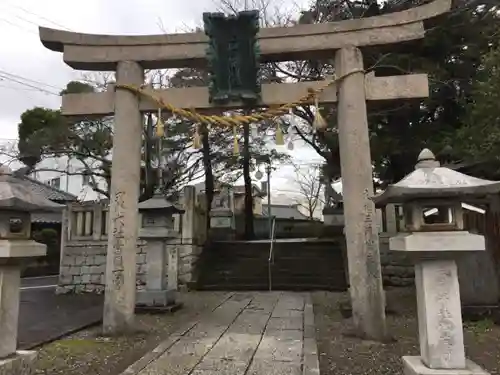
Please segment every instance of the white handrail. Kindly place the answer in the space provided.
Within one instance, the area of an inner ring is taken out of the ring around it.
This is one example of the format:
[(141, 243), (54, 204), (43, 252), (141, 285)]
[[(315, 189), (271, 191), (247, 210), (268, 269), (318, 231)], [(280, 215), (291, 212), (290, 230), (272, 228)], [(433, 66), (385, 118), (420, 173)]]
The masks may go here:
[(268, 277), (269, 291), (273, 290), (272, 289), (272, 271), (271, 267), (274, 262), (274, 252), (273, 254), (274, 249), (275, 229), (276, 219), (274, 216), (272, 219), (271, 234), (270, 243), (270, 247), (268, 261)]

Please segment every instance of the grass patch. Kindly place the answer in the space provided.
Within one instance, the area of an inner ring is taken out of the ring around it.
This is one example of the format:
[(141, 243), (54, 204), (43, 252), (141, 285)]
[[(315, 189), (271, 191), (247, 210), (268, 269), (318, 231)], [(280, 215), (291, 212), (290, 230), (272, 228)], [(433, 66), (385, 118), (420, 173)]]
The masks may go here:
[(496, 325), (494, 323), (491, 319), (488, 318), (473, 322), (468, 322), (464, 325), (467, 330), (472, 333), (476, 336), (480, 336), (486, 333), (491, 332), (494, 326)]

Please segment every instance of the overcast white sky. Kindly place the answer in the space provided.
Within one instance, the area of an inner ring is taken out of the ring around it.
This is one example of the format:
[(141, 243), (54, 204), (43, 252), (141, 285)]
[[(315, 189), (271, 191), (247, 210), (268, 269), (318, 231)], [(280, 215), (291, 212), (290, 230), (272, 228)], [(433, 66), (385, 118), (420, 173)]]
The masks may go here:
[[(25, 110), (35, 106), (58, 108), (61, 104), (58, 96), (43, 92), (2, 77), (5, 72), (23, 77), (38, 88), (44, 88), (54, 94), (70, 80), (78, 77), (80, 73), (74, 71), (63, 63), (61, 54), (45, 49), (39, 41), (37, 27), (41, 25), (56, 28), (64, 28), (79, 32), (109, 34), (157, 34), (162, 32), (162, 28), (169, 32), (182, 32), (200, 24), (203, 11), (216, 11), (218, 0), (192, 0), (188, 1), (170, 0), (88, 0), (84, 1), (66, 0), (0, 0), (0, 43), (2, 50), (0, 54), (0, 116), (1, 138), (16, 138), (19, 116)], [(297, 11), (308, 4), (311, 0), (273, 0), (273, 4), (281, 9), (288, 8)]]
[[(79, 78), (82, 74), (63, 64), (62, 55), (45, 49), (39, 40), (37, 29), (39, 25), (87, 33), (110, 34), (157, 34), (164, 30), (168, 32), (184, 32), (195, 26), (201, 26), (202, 12), (217, 10), (217, 0), (192, 0), (188, 1), (170, 0), (88, 0), (84, 1), (66, 0), (0, 0), (0, 45), (2, 49), (0, 56), (0, 138), (7, 139), (17, 138), (17, 125), (22, 112), (35, 106), (59, 108), (61, 99), (57, 94), (70, 80)], [(272, 0), (272, 8), (278, 7), (283, 13), (288, 10), (296, 12), (307, 7), (311, 0)], [(315, 151), (301, 148), (293, 150), (300, 163), (309, 163), (319, 159)], [(287, 173), (283, 170), (275, 176), (280, 184), (286, 184), (287, 178), (281, 176)], [(245, 0), (239, 0), (242, 5)]]

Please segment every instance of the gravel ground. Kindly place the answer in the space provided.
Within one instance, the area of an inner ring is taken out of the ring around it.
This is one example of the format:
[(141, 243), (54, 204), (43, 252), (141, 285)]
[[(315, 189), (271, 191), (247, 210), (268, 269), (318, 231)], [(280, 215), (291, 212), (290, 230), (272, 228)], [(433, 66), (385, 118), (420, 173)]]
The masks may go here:
[(99, 336), (100, 327), (96, 327), (82, 331), (42, 347), (39, 351), (36, 374), (51, 375), (119, 375), (129, 366), (153, 349), (163, 340), (182, 325), (196, 318), (196, 316), (208, 309), (213, 309), (228, 297), (228, 293), (222, 292), (189, 292), (181, 295), (180, 299), (184, 304), (183, 308), (172, 314), (140, 314), (136, 316), (137, 326), (140, 333), (130, 337), (103, 338)]
[[(418, 332), (416, 317), (416, 300), (413, 289), (399, 289), (387, 290), (387, 299), (388, 307), (396, 313), (387, 317), (388, 325), (390, 334), (397, 340), (393, 343), (384, 344), (369, 342), (343, 336), (342, 332), (348, 332), (352, 327), (352, 319), (342, 319), (338, 305), (348, 299), (347, 293), (314, 292), (313, 298), (320, 364), (320, 375), (361, 375), (368, 374), (399, 375), (403, 373), (401, 355), (419, 355)], [(493, 375), (500, 375), (500, 327), (486, 320), (473, 323), (465, 323), (464, 334), (467, 356), (487, 370)]]

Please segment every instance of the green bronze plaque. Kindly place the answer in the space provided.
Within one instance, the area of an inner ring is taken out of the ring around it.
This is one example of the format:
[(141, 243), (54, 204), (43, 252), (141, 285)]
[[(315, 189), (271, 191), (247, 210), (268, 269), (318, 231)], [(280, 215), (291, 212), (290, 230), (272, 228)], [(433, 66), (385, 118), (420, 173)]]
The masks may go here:
[(210, 77), (209, 94), (211, 103), (218, 104), (225, 104), (236, 101), (249, 105), (256, 103), (260, 98), (261, 87), (259, 80), (259, 51), (257, 39), (257, 34), (259, 30), (259, 11), (242, 11), (235, 16), (227, 16), (222, 13), (203, 13), (205, 34), (209, 37), (209, 46), (207, 50), (207, 55)]

